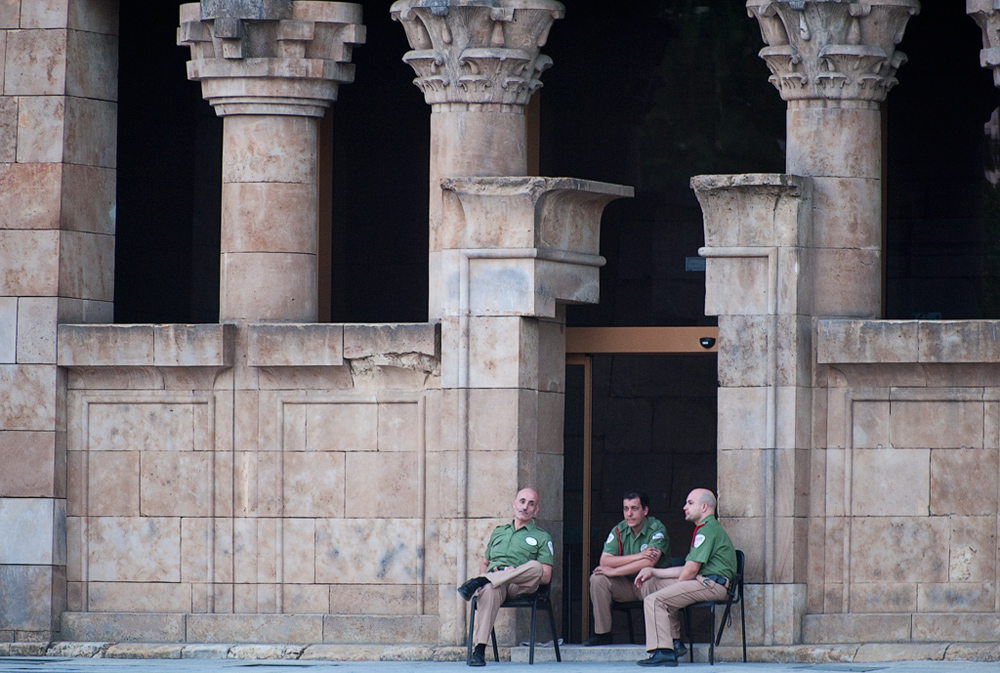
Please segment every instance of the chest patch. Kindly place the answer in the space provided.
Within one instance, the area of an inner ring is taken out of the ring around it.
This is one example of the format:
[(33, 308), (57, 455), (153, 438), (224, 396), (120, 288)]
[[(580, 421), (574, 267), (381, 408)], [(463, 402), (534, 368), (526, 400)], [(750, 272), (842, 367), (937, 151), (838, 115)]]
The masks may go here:
[(648, 546), (647, 544), (642, 544), (640, 548), (640, 552), (641, 551), (647, 550)]
[(537, 546), (538, 542), (534, 537), (529, 536), (525, 538), (525, 540), (529, 545), (533, 546)]
[(704, 534), (699, 533), (695, 537), (692, 545), (696, 548), (698, 548), (704, 543), (706, 538)]

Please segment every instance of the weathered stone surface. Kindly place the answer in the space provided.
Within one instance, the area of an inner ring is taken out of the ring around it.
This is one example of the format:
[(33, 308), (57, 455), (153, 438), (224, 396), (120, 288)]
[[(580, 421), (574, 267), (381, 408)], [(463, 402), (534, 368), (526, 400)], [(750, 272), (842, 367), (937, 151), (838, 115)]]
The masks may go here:
[(858, 614), (833, 614), (807, 615), (803, 616), (802, 635), (803, 641), (807, 643), (861, 643), (868, 642), (873, 634), (877, 634), (880, 641), (888, 643), (899, 642), (909, 642), (911, 638), (911, 617), (907, 614)]
[(344, 329), (343, 325), (311, 324), (255, 324), (247, 326), (249, 342), (248, 364), (252, 366), (268, 367), (285, 366), (338, 366), (344, 363), (343, 351)]
[(180, 659), (183, 645), (177, 644), (164, 644), (160, 645), (146, 644), (116, 644), (107, 648), (104, 654), (105, 657), (115, 659)]
[(94, 636), (103, 635), (109, 642), (167, 643), (184, 641), (184, 615), (177, 614), (105, 613), (91, 613), (67, 612), (62, 615), (62, 637), (67, 640), (82, 641), (100, 640)]
[(404, 324), (398, 323), (373, 325), (349, 324), (343, 326), (343, 357), (351, 360), (390, 354), (402, 354), (415, 353), (438, 358), (440, 350), (440, 323), (424, 323)]
[(65, 495), (60, 487), (61, 481), (58, 477), (57, 467), (60, 463), (57, 459), (57, 438), (55, 432), (36, 432), (2, 431), (0, 435), (0, 464), (4, 465), (4, 469), (0, 472), (0, 497), (26, 498), (55, 497)]
[(318, 615), (269, 615), (201, 614), (186, 616), (187, 641), (194, 642), (214, 643), (225, 642), (237, 644), (272, 643), (322, 643), (323, 617)]
[(373, 615), (365, 616), (327, 615), (323, 618), (323, 640), (314, 642), (365, 643), (379, 642), (384, 643), (427, 643), (436, 642), (438, 638), (438, 617), (430, 615), (416, 616), (409, 615), (401, 617)]

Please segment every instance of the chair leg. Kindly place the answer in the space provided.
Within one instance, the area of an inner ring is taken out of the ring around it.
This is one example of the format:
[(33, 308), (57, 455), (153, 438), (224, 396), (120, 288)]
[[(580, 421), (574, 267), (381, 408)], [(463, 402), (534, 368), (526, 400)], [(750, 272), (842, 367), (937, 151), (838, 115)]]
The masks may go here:
[(469, 625), (469, 629), (467, 643), (467, 666), (471, 661), (471, 657), (473, 646), (474, 623), (477, 604), (477, 596), (474, 596), (471, 603)]
[(748, 662), (747, 661), (746, 626), (745, 623), (745, 618), (744, 605), (743, 600), (741, 595), (740, 600), (741, 621), (742, 633), (743, 659), (744, 663)]
[(689, 658), (689, 662), (693, 664), (693, 654), (694, 648), (690, 609), (686, 607), (681, 609), (683, 611), (685, 619), (685, 630), (688, 642)]
[(629, 644), (635, 644), (635, 640), (634, 633), (632, 611), (630, 608), (625, 611), (627, 617), (627, 621), (629, 636)]
[(537, 598), (536, 598), (531, 611), (531, 624), (529, 650), (529, 665), (533, 665), (534, 654), (536, 635)]
[(496, 636), (495, 632), (495, 628), (491, 630), (492, 645), (495, 659), (496, 662), (499, 662), (499, 655)]
[(550, 630), (553, 640), (557, 662), (561, 662), (561, 657), (555, 623), (553, 610), (551, 604), (549, 604), (548, 609), (550, 624)]
[(715, 606), (713, 603), (710, 608), (711, 615), (710, 648), (709, 657), (710, 661), (710, 665), (714, 665), (715, 634), (715, 626), (716, 622), (715, 617)]

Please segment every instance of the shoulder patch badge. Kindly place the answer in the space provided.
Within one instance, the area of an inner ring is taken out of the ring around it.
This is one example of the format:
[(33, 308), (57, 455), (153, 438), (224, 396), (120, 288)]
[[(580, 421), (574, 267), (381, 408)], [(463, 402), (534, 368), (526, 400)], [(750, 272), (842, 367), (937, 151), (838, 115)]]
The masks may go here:
[(549, 553), (554, 555), (554, 548), (552, 540), (548, 541), (548, 545)]
[(612, 532), (611, 534), (610, 532), (607, 538), (605, 544), (611, 543), (614, 539), (614, 533)]
[(699, 533), (695, 537), (692, 545), (696, 548), (700, 547), (704, 542), (706, 538), (704, 534)]
[(662, 532), (656, 532), (651, 536), (651, 540), (656, 540), (665, 538)]

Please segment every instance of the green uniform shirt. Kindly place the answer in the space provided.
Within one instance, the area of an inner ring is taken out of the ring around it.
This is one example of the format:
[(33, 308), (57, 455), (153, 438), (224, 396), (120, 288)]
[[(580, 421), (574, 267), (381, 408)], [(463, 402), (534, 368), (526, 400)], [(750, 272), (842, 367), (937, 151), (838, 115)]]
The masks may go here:
[(701, 563), (700, 574), (705, 575), (711, 574), (725, 577), (731, 581), (735, 575), (737, 567), (735, 549), (728, 535), (714, 516), (710, 515), (696, 526), (693, 534), (691, 548), (685, 560)]
[(515, 531), (514, 522), (497, 527), (492, 533), (487, 546), (485, 556), (489, 564), (488, 570), (505, 566), (519, 566), (530, 560), (536, 560), (545, 565), (554, 565), (554, 551), (551, 536), (532, 521)]
[[(610, 533), (605, 543), (603, 551), (614, 556), (626, 556), (639, 553), (649, 547), (653, 547), (661, 551), (661, 555), (654, 567), (660, 568), (668, 567), (670, 563), (669, 550), (669, 537), (663, 524), (656, 517), (648, 516), (638, 536), (633, 534), (627, 522), (623, 520)], [(621, 549), (619, 550), (619, 539)]]

